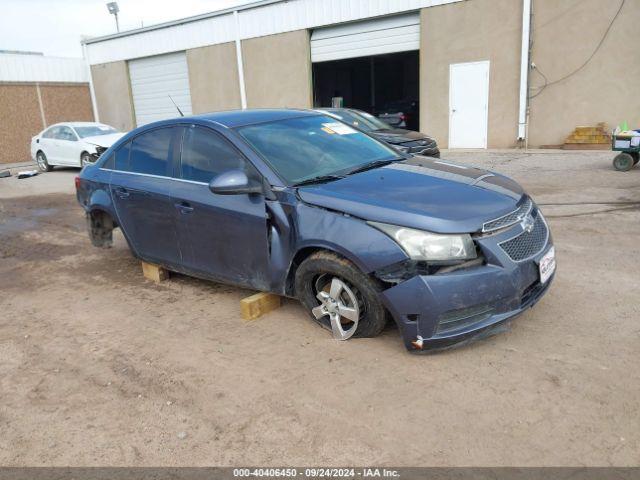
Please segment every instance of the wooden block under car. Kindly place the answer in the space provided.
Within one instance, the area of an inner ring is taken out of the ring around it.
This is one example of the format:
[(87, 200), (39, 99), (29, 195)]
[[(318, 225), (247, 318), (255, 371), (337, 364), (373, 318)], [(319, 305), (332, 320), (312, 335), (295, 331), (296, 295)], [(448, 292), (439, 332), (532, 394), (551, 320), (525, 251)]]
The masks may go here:
[(245, 320), (252, 320), (280, 307), (281, 305), (281, 297), (270, 293), (260, 292), (245, 298), (240, 301), (241, 312), (242, 316)]
[(161, 282), (169, 278), (169, 271), (164, 268), (160, 266), (142, 261), (141, 263), (144, 277), (155, 282)]

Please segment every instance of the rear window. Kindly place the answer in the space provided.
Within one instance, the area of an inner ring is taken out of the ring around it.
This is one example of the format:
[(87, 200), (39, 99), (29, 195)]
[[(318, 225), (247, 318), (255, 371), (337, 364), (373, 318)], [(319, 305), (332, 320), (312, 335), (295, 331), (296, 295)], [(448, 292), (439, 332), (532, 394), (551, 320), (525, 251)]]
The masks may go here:
[(142, 134), (134, 138), (131, 144), (131, 152), (129, 158), (129, 171), (139, 173), (162, 176), (168, 176), (168, 167), (171, 143), (175, 129), (171, 128), (160, 128)]

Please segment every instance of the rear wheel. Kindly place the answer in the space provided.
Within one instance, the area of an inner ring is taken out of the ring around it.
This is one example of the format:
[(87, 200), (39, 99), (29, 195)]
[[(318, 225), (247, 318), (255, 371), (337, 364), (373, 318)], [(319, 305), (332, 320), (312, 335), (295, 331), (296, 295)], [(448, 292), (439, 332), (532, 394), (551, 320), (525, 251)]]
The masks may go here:
[(48, 172), (52, 170), (52, 167), (48, 164), (46, 156), (42, 151), (39, 151), (36, 156), (37, 165), (42, 172)]
[(296, 295), (313, 319), (325, 328), (332, 331), (334, 338), (341, 340), (346, 340), (352, 337), (375, 337), (384, 329), (386, 322), (386, 312), (379, 298), (380, 287), (375, 281), (363, 273), (351, 262), (330, 252), (323, 251), (314, 253), (303, 262), (296, 271), (295, 282)]
[(624, 152), (619, 154), (614, 158), (613, 163), (614, 168), (619, 171), (627, 171), (631, 169), (637, 162), (633, 161), (636, 160), (628, 153)]

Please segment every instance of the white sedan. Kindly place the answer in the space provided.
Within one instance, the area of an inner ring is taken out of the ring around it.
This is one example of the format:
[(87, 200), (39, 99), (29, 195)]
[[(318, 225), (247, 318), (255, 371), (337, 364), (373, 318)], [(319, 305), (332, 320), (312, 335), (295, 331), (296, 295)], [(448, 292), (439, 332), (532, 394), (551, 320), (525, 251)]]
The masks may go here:
[(50, 171), (54, 165), (69, 166), (77, 166), (81, 167), (88, 163), (93, 163), (105, 150), (125, 134), (118, 131), (112, 127), (104, 124), (91, 122), (74, 122), (72, 123), (59, 123), (51, 126), (32, 138), (31, 145), (31, 155), (42, 171)]

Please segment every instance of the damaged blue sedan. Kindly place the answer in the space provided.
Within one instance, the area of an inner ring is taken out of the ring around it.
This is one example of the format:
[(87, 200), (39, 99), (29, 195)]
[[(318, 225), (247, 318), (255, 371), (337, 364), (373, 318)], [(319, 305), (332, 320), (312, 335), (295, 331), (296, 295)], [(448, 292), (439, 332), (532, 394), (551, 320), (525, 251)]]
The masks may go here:
[(498, 174), (431, 158), (404, 154), (356, 129), (322, 113), (300, 110), (250, 110), (224, 112), (167, 120), (143, 126), (127, 134), (105, 152), (95, 164), (86, 166), (76, 180), (77, 197), (86, 214), (92, 244), (102, 247), (111, 245), (113, 228), (120, 227), (134, 256), (183, 274), (297, 298), (315, 321), (341, 340), (379, 335), (391, 318), (397, 324), (406, 348), (414, 352), (444, 347), (473, 338), (522, 313), (542, 297), (553, 280), (556, 262), (550, 231), (541, 212), (515, 181)]

